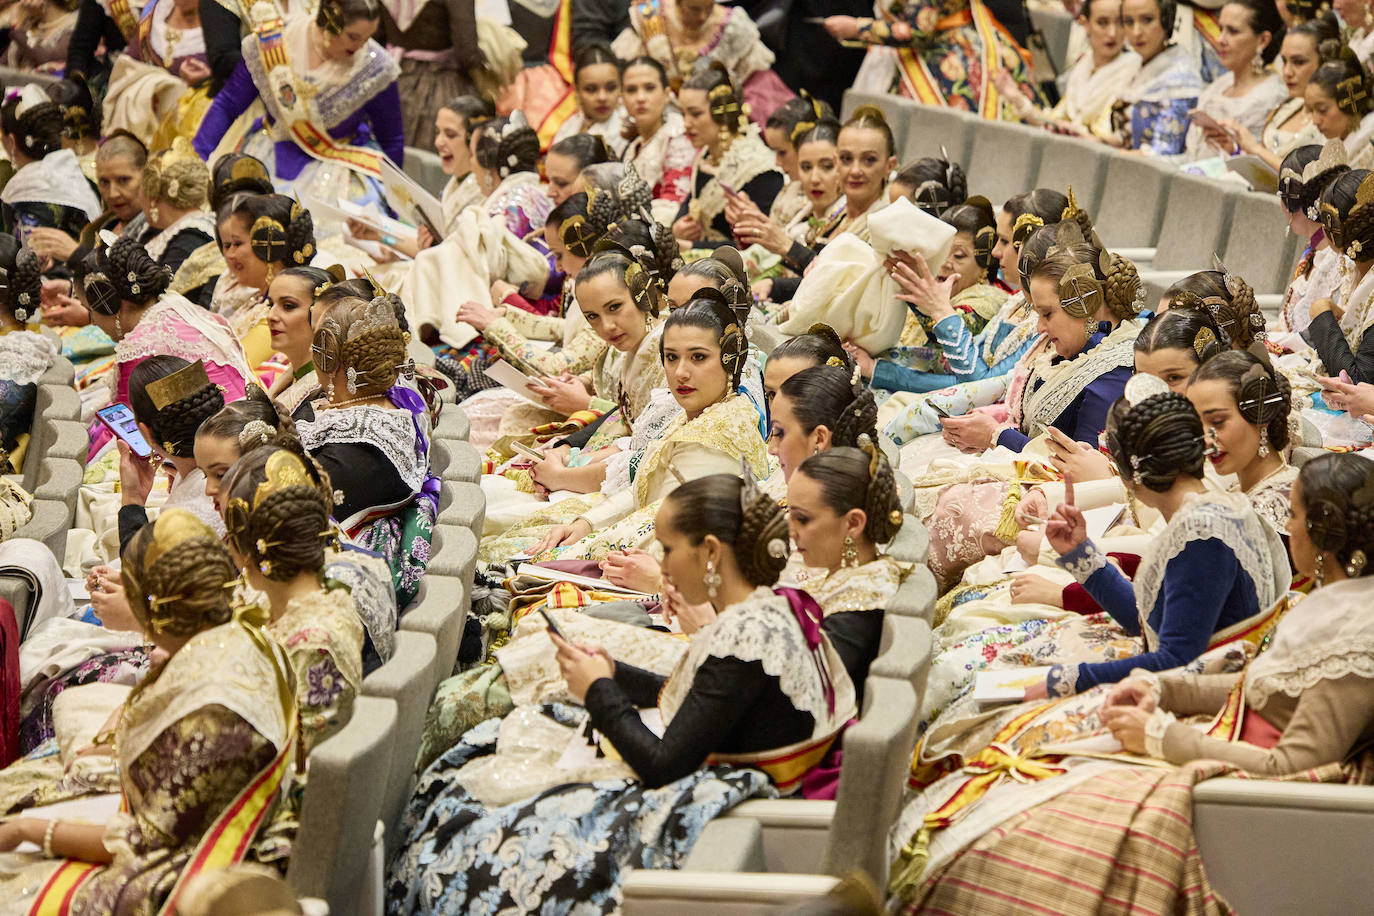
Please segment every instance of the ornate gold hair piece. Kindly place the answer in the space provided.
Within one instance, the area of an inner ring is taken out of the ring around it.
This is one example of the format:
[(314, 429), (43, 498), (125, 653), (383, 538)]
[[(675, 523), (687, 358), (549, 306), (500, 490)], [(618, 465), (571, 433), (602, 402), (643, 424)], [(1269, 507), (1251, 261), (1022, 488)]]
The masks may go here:
[(1078, 213), (1081, 212), (1076, 200), (1071, 183), (1067, 188), (1066, 199), (1067, 197), (1067, 204), (1061, 215), (1061, 220), (1076, 220)]
[(252, 156), (245, 156), (232, 163), (229, 177), (231, 181), (261, 180), (270, 183), (270, 177), (263, 163)]
[(567, 250), (576, 256), (586, 258), (590, 256), (593, 247), (598, 239), (598, 233), (587, 222), (581, 213), (573, 215), (562, 222), (559, 228), (559, 236)]
[(1090, 264), (1079, 263), (1070, 266), (1059, 282), (1060, 304), (1064, 311), (1073, 318), (1087, 320), (1095, 316), (1104, 303), (1104, 288)]
[(146, 391), (155, 410), (159, 411), (194, 394), (211, 384), (202, 359), (197, 361), (147, 385)]
[(144, 553), (143, 564), (145, 568), (151, 567), (171, 549), (183, 543), (194, 539), (205, 538), (215, 539), (214, 533), (208, 526), (189, 511), (181, 508), (168, 508), (163, 510), (153, 524), (153, 541)]
[[(304, 486), (315, 489), (316, 485), (301, 459), (292, 452), (282, 449), (273, 453), (268, 459), (265, 466), (265, 478), (255, 489), (251, 503), (240, 497), (233, 498), (227, 504), (225, 514), (226, 525), (232, 533), (239, 534), (246, 528), (250, 514), (258, 509), (269, 495), (292, 486)], [(257, 546), (259, 555), (269, 546), (273, 546), (260, 537)]]
[(1209, 328), (1204, 326), (1196, 332), (1193, 342), (1193, 349), (1199, 360), (1205, 359), (1208, 349), (1213, 346), (1219, 344), (1216, 334)]

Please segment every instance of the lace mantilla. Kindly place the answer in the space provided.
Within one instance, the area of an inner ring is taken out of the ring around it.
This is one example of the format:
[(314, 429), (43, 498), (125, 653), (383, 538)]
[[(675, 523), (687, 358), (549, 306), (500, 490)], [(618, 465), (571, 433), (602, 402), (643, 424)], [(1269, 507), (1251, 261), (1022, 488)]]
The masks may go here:
[(1030, 376), (1023, 389), (1021, 430), (1031, 437), (1043, 434), (1073, 402), (1091, 382), (1113, 369), (1134, 366), (1134, 343), (1141, 327), (1133, 320), (1124, 320), (1094, 348), (1071, 359), (1054, 362), (1056, 354), (1052, 350), (1037, 357), (1031, 367)]
[(307, 450), (313, 452), (328, 444), (369, 444), (380, 450), (407, 486), (418, 492), (428, 475), (427, 457), (418, 447), (413, 417), (409, 411), (364, 405), (317, 411), (315, 420), (299, 422), (297, 426), (301, 441)]
[(660, 388), (652, 391), (649, 402), (634, 419), (631, 436), (618, 441), (621, 449), (606, 459), (606, 475), (600, 489), (603, 495), (610, 496), (631, 487), (635, 469), (647, 450), (671, 428), (683, 411), (669, 390)]
[(23, 330), (17, 330), (0, 335), (0, 377), (19, 385), (34, 384), (52, 365), (56, 355), (56, 347), (39, 332)]
[(825, 616), (846, 612), (883, 609), (895, 593), (902, 580), (901, 569), (897, 562), (888, 556), (880, 556), (875, 561), (851, 568), (842, 568), (822, 578), (809, 578), (805, 588), (821, 606)]
[(1278, 533), (1283, 534), (1292, 513), (1290, 496), (1292, 487), (1298, 476), (1298, 469), (1284, 462), (1278, 470), (1263, 479), (1250, 490), (1247, 495), (1255, 511)]
[(232, 329), (223, 318), (192, 304), (181, 295), (169, 292), (165, 294), (142, 315), (137, 326), (115, 344), (115, 360), (122, 364), (160, 354), (174, 355), (192, 362), (202, 359), (208, 362), (235, 368), (247, 379), (252, 377)]
[(1190, 542), (1216, 539), (1226, 544), (1234, 553), (1243, 570), (1249, 575), (1256, 589), (1259, 607), (1268, 608), (1278, 600), (1285, 588), (1280, 582), (1274, 557), (1286, 555), (1277, 534), (1259, 519), (1244, 495), (1209, 492), (1187, 496), (1183, 505), (1151, 545), (1141, 562), (1134, 580), (1134, 590), (1147, 646), (1152, 652), (1158, 645), (1158, 636), (1145, 621), (1155, 605), (1168, 563), (1182, 552)]
[[(718, 618), (693, 636), (686, 654), (676, 667), (660, 693), (659, 706), (666, 722), (670, 722), (690, 690), (697, 670), (710, 656), (760, 662), (766, 673), (779, 679), (781, 689), (798, 710), (813, 715), (818, 733), (833, 731), (829, 726), (832, 716), (817, 674), (816, 665), (787, 599), (773, 593), (771, 589), (758, 588), (744, 601), (725, 609)], [(835, 713), (839, 715), (855, 707), (853, 686), (828, 641), (823, 641), (835, 693)]]
[(1374, 618), (1368, 613), (1374, 597), (1374, 579), (1360, 578), (1335, 583), (1318, 589), (1292, 607), (1277, 624), (1270, 647), (1254, 659), (1246, 670), (1246, 700), (1249, 705), (1262, 707), (1271, 695), (1278, 692), (1294, 698), (1323, 680), (1338, 679), (1353, 674), (1374, 680)]

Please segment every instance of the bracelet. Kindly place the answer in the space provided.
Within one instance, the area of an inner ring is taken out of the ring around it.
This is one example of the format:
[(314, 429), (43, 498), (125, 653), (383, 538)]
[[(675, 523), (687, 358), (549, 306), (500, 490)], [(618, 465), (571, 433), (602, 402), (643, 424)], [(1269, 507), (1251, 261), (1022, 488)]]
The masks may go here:
[(381, 239), (382, 243), (394, 247), (397, 243), (397, 238), (388, 234), (382, 234)]
[(43, 837), (42, 850), (44, 858), (51, 859), (55, 857), (52, 846), (55, 830), (60, 821), (55, 819), (48, 821)]

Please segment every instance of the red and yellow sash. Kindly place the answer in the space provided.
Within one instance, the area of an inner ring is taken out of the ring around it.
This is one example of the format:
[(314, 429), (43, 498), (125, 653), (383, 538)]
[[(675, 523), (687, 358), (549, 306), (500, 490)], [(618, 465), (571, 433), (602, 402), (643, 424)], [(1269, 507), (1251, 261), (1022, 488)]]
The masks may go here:
[(562, 0), (556, 14), (549, 52), (549, 61), (567, 85), (564, 95), (548, 112), (536, 128), (542, 149), (547, 150), (561, 126), (579, 109), (573, 87), (574, 77), (572, 63), (571, 12), (572, 0)]
[(707, 757), (707, 764), (730, 764), (754, 767), (762, 770), (770, 777), (781, 794), (786, 795), (797, 789), (806, 773), (819, 764), (831, 748), (840, 733), (836, 732), (826, 736), (798, 743), (779, 749), (756, 753), (740, 754), (713, 754)]
[(280, 11), (273, 6), (272, 13), (252, 22), (262, 65), (268, 81), (271, 94), (280, 106), (289, 135), (300, 148), (318, 161), (335, 163), (373, 177), (380, 177), (382, 154), (376, 151), (336, 140), (310, 120), (308, 107), (293, 83), (296, 78), (291, 66), (284, 38), (285, 23)]
[[(939, 32), (963, 27), (972, 24), (981, 38), (983, 79), (976, 113), (985, 118), (997, 120), (1000, 116), (1001, 97), (990, 77), (1003, 68), (998, 32), (1014, 48), (1016, 43), (982, 3), (973, 3), (971, 7), (945, 17), (936, 23), (934, 31)], [(948, 104), (947, 97), (927, 67), (925, 59), (915, 48), (906, 46), (898, 48), (899, 75), (908, 95), (924, 104), (943, 107)]]

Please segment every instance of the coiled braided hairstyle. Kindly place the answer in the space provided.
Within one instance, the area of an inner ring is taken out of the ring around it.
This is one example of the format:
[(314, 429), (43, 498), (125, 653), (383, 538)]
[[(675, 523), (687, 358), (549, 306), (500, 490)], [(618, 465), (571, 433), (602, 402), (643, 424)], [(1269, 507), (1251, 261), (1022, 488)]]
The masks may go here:
[(1305, 464), (1298, 475), (1301, 502), (1305, 511), (1307, 532), (1318, 551), (1334, 553), (1348, 576), (1355, 578), (1369, 574), (1374, 568), (1369, 559), (1374, 553), (1374, 464), (1354, 453), (1331, 453), (1318, 456)]
[(228, 404), (203, 422), (196, 431), (196, 436), (228, 439), (237, 443), (241, 454), (268, 444), (290, 447), (288, 441), (296, 443), (294, 447), (302, 451), (293, 421), (259, 385), (249, 384), (244, 398)]
[(683, 82), (682, 89), (703, 91), (706, 95), (708, 112), (713, 122), (729, 136), (741, 135), (746, 129), (749, 120), (740, 93), (733, 83), (725, 66), (717, 60), (707, 62), (703, 59), (691, 75)]
[(129, 380), (129, 403), (136, 419), (148, 427), (156, 444), (170, 457), (193, 457), (195, 438), (200, 425), (225, 407), (224, 394), (217, 384), (209, 383), (158, 410), (147, 391), (148, 386), (192, 365), (186, 360), (172, 355), (158, 354), (146, 358), (132, 369)]
[(409, 339), (397, 320), (393, 303), (385, 296), (371, 299), (345, 298), (335, 304), (321, 320), (313, 338), (312, 351), (317, 367), (327, 374), (334, 373), (340, 365), (348, 371), (349, 393), (359, 397), (380, 395), (388, 391), (402, 374), (413, 377), (415, 369), (405, 353)]
[(516, 111), (509, 117), (499, 117), (483, 123), (477, 128), (478, 134), (475, 149), (477, 163), (483, 168), (496, 173), (502, 179), (516, 173), (537, 171), (540, 152), (540, 142), (537, 132), (529, 126), (522, 113)]
[(1078, 318), (1090, 319), (1099, 311), (1095, 306), (1105, 305), (1107, 312), (1116, 320), (1134, 317), (1138, 311), (1138, 296), (1141, 286), (1138, 272), (1132, 262), (1083, 239), (1078, 222), (1062, 221), (1056, 228), (1056, 243), (1028, 274), (1023, 274), (1024, 288), (1029, 289), (1029, 280), (1038, 276), (1050, 279), (1061, 285), (1061, 300), (1065, 298), (1062, 286), (1071, 269), (1088, 266), (1086, 287), (1096, 287), (1096, 292), (1079, 290), (1080, 300), (1069, 313)]
[(786, 564), (789, 552), (786, 510), (765, 494), (755, 492), (744, 506), (746, 484), (738, 475), (716, 474), (690, 480), (677, 487), (664, 501), (673, 508), (673, 527), (696, 545), (712, 534), (729, 548), (745, 580), (754, 587), (772, 587)]
[(998, 262), (993, 256), (993, 250), (996, 243), (996, 220), (992, 206), (986, 198), (976, 196), (964, 202), (951, 207), (939, 215), (940, 220), (971, 237), (975, 262), (982, 272), (982, 281), (991, 282), (998, 268)]
[(244, 193), (263, 195), (272, 194), (274, 190), (270, 175), (265, 166), (260, 160), (242, 153), (226, 153), (216, 160), (211, 171), (210, 205), (218, 214), (235, 194)]
[(1217, 270), (1195, 272), (1167, 288), (1164, 298), (1168, 303), (1168, 310), (1185, 309), (1201, 310), (1210, 314), (1219, 333), (1222, 349), (1245, 350), (1254, 344), (1264, 330), (1265, 322), (1253, 290), (1244, 279), (1232, 273), (1229, 287), (1224, 272)]
[(1156, 315), (1145, 325), (1134, 344), (1134, 352), (1147, 354), (1168, 349), (1185, 350), (1192, 354), (1195, 362), (1199, 364), (1225, 351), (1227, 338), (1217, 325), (1210, 312), (1202, 309), (1182, 307), (1170, 309)]
[[(227, 207), (230, 216), (240, 221), (247, 233), (252, 253), (268, 265), (297, 266), (309, 263), (315, 253), (315, 240), (310, 212), (291, 198), (279, 194), (243, 195), (233, 197)], [(227, 216), (221, 211), (221, 221)]]
[(890, 542), (902, 525), (903, 518), (894, 473), (887, 460), (872, 438), (865, 436), (860, 439), (859, 447), (836, 447), (808, 456), (796, 471), (817, 483), (821, 489), (822, 499), (838, 516), (860, 508), (865, 514), (864, 536), (871, 544), (884, 544)]
[(872, 390), (853, 380), (852, 372), (829, 364), (804, 369), (787, 379), (780, 387), (778, 393), (786, 398), (793, 415), (807, 436), (818, 427), (824, 427), (831, 432), (831, 447), (857, 447), (864, 436), (876, 441), (876, 422), (878, 410)]
[(232, 549), (272, 581), (286, 581), (305, 571), (319, 572), (324, 566), (326, 550), (334, 536), (330, 518), (333, 506), (328, 478), (315, 462), (303, 458), (294, 449), (268, 444), (248, 451), (226, 473), (221, 490), (228, 540)]
[(1109, 412), (1106, 433), (1109, 452), (1123, 478), (1158, 493), (1168, 491), (1181, 475), (1202, 479), (1205, 445), (1201, 420), (1191, 402), (1183, 395), (1171, 391), (1150, 396), (1132, 406), (1124, 396), (1116, 401)]
[(163, 294), (171, 280), (172, 271), (154, 260), (137, 240), (130, 236), (121, 236), (111, 246), (92, 251), (82, 264), (81, 282), (90, 310), (105, 316), (117, 315), (125, 301), (143, 307)]
[(144, 197), (149, 203), (164, 201), (181, 210), (195, 210), (203, 206), (208, 200), (210, 188), (210, 173), (204, 163), (189, 147), (183, 148), (179, 144), (174, 148), (160, 151), (149, 158), (144, 167), (141, 180)]
[(232, 590), (226, 586), (238, 576), (234, 564), (223, 544), (211, 529), (184, 508), (167, 508), (155, 520), (138, 531), (123, 550), (121, 568), (124, 593), (132, 611), (143, 627), (152, 634), (185, 638), (229, 621), (232, 617)]
[(17, 113), (21, 102), (20, 96), (13, 96), (0, 104), (0, 129), (12, 137), (18, 150), (31, 159), (38, 160), (62, 148), (64, 121), (61, 107), (54, 102), (46, 101), (29, 105), (21, 116)]
[(721, 354), (720, 358), (732, 391), (738, 388), (747, 360), (749, 345), (746, 330), (735, 309), (727, 303), (719, 292), (708, 288), (698, 292), (697, 297), (685, 305), (671, 312), (666, 322), (664, 336), (659, 343), (660, 363), (663, 359), (664, 343), (669, 329), (676, 327), (693, 327), (715, 332)]
[(838, 123), (833, 107), (828, 103), (812, 97), (803, 90), (803, 94), (788, 100), (773, 111), (766, 120), (764, 125), (765, 131), (770, 129), (779, 131), (783, 137), (794, 149), (800, 146), (801, 138), (822, 123), (829, 122)]
[(1290, 384), (1282, 372), (1277, 372), (1267, 359), (1262, 359), (1248, 351), (1228, 351), (1219, 353), (1205, 361), (1193, 374), (1192, 382), (1218, 380), (1226, 383), (1236, 401), (1239, 412), (1247, 423), (1265, 430), (1269, 445), (1278, 450), (1286, 448), (1290, 439), (1289, 418), (1292, 406)]
[(828, 325), (818, 323), (812, 325), (805, 333), (781, 342), (769, 355), (769, 359), (800, 359), (810, 361), (813, 366), (830, 366), (842, 369), (848, 377), (852, 377), (854, 365), (852, 357), (844, 349), (839, 335)]
[(966, 175), (961, 166), (942, 157), (923, 157), (901, 169), (894, 178), (893, 183), (909, 189), (906, 195), (926, 214), (939, 218), (948, 209), (966, 200), (968, 196), (968, 185)]
[(46, 89), (50, 100), (60, 108), (63, 122), (62, 133), (66, 139), (76, 142), (100, 137), (101, 108), (95, 104), (89, 85), (81, 74), (76, 73), (52, 84)]
[(1374, 259), (1374, 172), (1364, 169), (1348, 170), (1339, 175), (1325, 187), (1320, 197), (1319, 212), (1321, 221), (1337, 250), (1357, 261)]
[(1301, 177), (1309, 166), (1320, 158), (1323, 150), (1322, 145), (1313, 144), (1298, 147), (1287, 154), (1280, 166), (1279, 197), (1285, 208), (1292, 213), (1302, 213), (1314, 221), (1319, 217), (1318, 204), (1322, 192), (1330, 182), (1343, 172), (1348, 171), (1348, 166), (1342, 163), (1323, 169), (1305, 180)]
[(30, 322), (39, 314), (41, 307), (42, 277), (40, 260), (30, 248), (22, 246), (14, 236), (0, 232), (0, 305), (21, 324)]

